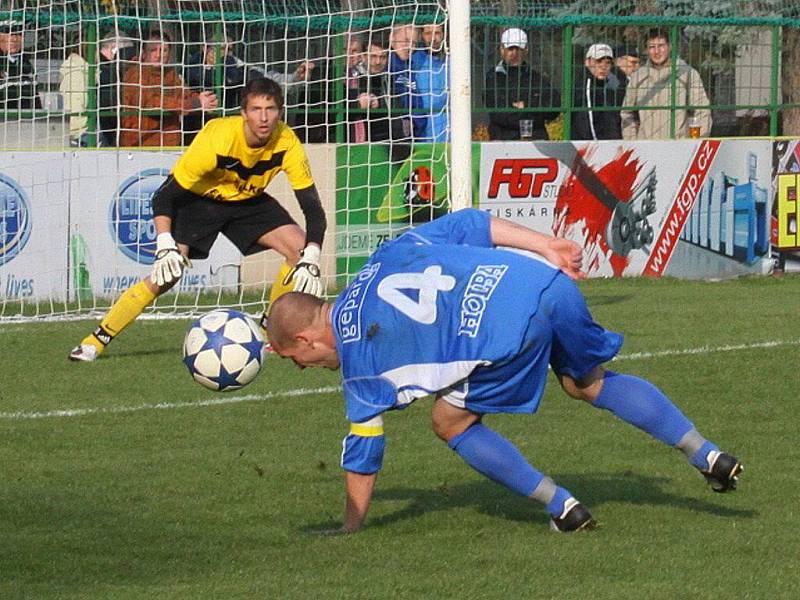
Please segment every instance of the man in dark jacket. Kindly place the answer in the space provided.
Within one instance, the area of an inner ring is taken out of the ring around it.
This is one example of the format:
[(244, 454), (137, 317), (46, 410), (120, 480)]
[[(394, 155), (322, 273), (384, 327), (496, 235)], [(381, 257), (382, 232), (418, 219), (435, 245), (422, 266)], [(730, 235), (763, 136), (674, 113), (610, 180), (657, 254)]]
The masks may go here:
[(574, 88), (573, 107), (588, 109), (574, 112), (572, 118), (572, 140), (601, 140), (622, 138), (620, 114), (618, 110), (595, 110), (596, 108), (621, 107), (625, 94), (626, 82), (622, 80), (612, 71), (613, 61), (613, 51), (608, 44), (599, 43), (590, 46), (586, 53), (584, 67), (575, 82)]
[(388, 52), (376, 39), (368, 44), (365, 54), (364, 73), (360, 73), (356, 79), (356, 86), (348, 88), (349, 114), (353, 121), (349, 132), (351, 142), (366, 141), (374, 142), (407, 140), (410, 136), (410, 125), (406, 118), (394, 116), (391, 104), (392, 83), (391, 75), (387, 69)]
[[(486, 74), (485, 103), (487, 108), (519, 109), (518, 111), (496, 112), (489, 113), (489, 131), (491, 140), (520, 140), (519, 120), (533, 120), (533, 139), (548, 139), (544, 122), (557, 118), (561, 101), (559, 93), (555, 90), (548, 79), (535, 70), (531, 69), (526, 60), (528, 39), (524, 31), (511, 27), (502, 33), (500, 47), (501, 61)], [(555, 110), (544, 112), (524, 111), (529, 108), (551, 108)]]
[(23, 33), (21, 24), (13, 21), (0, 22), (0, 109), (13, 109), (28, 110), (42, 107), (37, 93), (33, 67), (30, 61), (23, 53)]
[(123, 74), (136, 52), (132, 39), (116, 33), (110, 33), (100, 41), (99, 46), (98, 81), (99, 85), (97, 98), (100, 111), (98, 138), (99, 146), (110, 147), (117, 146), (119, 101), (120, 97), (120, 84)]

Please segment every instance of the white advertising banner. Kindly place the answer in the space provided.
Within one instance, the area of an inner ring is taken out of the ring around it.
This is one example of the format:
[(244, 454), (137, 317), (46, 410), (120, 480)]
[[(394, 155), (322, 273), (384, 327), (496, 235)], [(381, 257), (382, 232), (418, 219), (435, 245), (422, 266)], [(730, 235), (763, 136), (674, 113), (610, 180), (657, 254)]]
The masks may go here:
[(0, 298), (11, 301), (30, 302), (43, 298), (64, 298), (68, 283), (68, 262), (69, 250), (67, 242), (69, 215), (67, 164), (70, 153), (62, 152), (45, 153), (23, 152), (0, 153)]
[[(85, 265), (84, 273), (95, 296), (113, 297), (150, 273), (155, 254), (155, 229), (153, 221), (152, 196), (164, 181), (180, 153), (140, 152), (111, 152), (78, 153), (74, 159), (71, 193), (73, 198), (70, 237), (76, 262)], [(181, 292), (199, 292), (220, 286), (237, 286), (241, 256), (235, 246), (221, 235), (212, 248), (208, 259), (193, 261), (175, 289)]]
[[(0, 153), (0, 297), (9, 300), (74, 300), (80, 297), (113, 297), (150, 273), (155, 253), (155, 233), (152, 217), (152, 195), (165, 179), (179, 153), (98, 151), (94, 152), (52, 152)], [(180, 282), (179, 291), (201, 292), (207, 289), (238, 285), (241, 256), (233, 244), (220, 235), (206, 260), (195, 260)]]
[(772, 155), (771, 142), (764, 140), (684, 140), (643, 142), (519, 142), (485, 143), (481, 146), (479, 206), (494, 215), (515, 221), (539, 231), (571, 238), (585, 249), (584, 267), (591, 276), (663, 275), (690, 278), (728, 277), (749, 273), (763, 273), (769, 271), (769, 217), (771, 206), (770, 182)]

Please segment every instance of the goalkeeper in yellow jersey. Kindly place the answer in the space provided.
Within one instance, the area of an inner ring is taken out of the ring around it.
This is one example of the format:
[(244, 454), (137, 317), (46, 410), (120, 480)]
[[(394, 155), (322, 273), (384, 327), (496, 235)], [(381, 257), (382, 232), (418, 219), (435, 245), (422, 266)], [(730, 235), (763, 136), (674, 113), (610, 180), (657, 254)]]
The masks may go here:
[[(291, 128), (282, 121), (283, 97), (281, 87), (271, 79), (261, 78), (250, 81), (243, 90), (241, 115), (210, 120), (173, 167), (171, 174), (153, 197), (154, 221), (157, 235), (156, 256), (151, 275), (126, 290), (105, 315), (98, 328), (70, 352), (69, 359), (77, 361), (93, 361), (120, 332), (137, 318), (156, 297), (172, 288), (180, 279), (191, 258), (205, 258), (220, 232), (229, 238), (245, 256), (270, 247), (286, 257), (270, 295), (270, 302), (287, 291), (301, 291), (319, 296), (322, 291), (319, 266), (321, 248), (326, 228), (326, 219), (303, 146)], [(307, 231), (303, 231), (276, 199), (265, 192), (266, 187), (281, 170), (285, 173), (304, 214)]]

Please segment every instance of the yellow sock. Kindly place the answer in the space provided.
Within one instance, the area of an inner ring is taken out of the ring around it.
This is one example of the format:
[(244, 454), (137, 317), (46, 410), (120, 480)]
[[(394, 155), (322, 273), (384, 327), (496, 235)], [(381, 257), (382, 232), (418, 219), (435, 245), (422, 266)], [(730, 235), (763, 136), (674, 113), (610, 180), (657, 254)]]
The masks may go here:
[(144, 279), (129, 288), (119, 297), (102, 320), (98, 329), (83, 340), (81, 344), (90, 344), (96, 347), (99, 353), (103, 351), (106, 345), (136, 319), (157, 296), (148, 287)]
[(292, 268), (288, 263), (284, 261), (281, 266), (278, 272), (277, 277), (270, 290), (269, 303), (270, 308), (276, 299), (287, 293), (293, 291), (294, 282), (291, 279), (287, 284), (283, 284), (284, 280), (292, 270)]

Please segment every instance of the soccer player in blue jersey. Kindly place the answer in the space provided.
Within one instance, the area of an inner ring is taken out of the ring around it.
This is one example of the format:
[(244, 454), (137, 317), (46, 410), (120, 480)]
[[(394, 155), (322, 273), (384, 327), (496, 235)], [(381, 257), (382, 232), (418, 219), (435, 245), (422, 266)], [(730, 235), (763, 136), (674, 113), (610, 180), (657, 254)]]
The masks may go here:
[(573, 279), (582, 279), (580, 248), (570, 241), (546, 236), (478, 210), (461, 210), (411, 230), (379, 248), (333, 305), (304, 293), (290, 293), (275, 301), (266, 327), (275, 352), (301, 366), (341, 368), (347, 416), (352, 425), (343, 445), (342, 465), (346, 472), (347, 499), (342, 533), (357, 531), (364, 523), (385, 449), (382, 412), (404, 408), (417, 399), (433, 393), (432, 423), (435, 434), (478, 472), (518, 493), (545, 504), (553, 529), (566, 532), (592, 528), (596, 525), (588, 510), (568, 491), (533, 467), (513, 444), (481, 422), (488, 413), (534, 413), (538, 408), (550, 364), (566, 394), (612, 413), (668, 445), (680, 449), (718, 492), (734, 490), (742, 467), (738, 460), (701, 436), (689, 419), (658, 389), (644, 379), (607, 370), (602, 365), (617, 354), (624, 338), (595, 323)]

